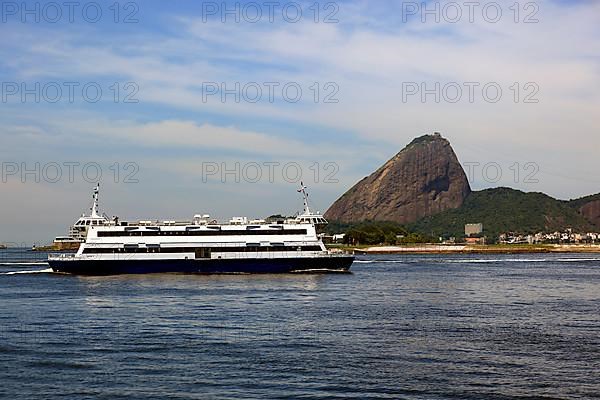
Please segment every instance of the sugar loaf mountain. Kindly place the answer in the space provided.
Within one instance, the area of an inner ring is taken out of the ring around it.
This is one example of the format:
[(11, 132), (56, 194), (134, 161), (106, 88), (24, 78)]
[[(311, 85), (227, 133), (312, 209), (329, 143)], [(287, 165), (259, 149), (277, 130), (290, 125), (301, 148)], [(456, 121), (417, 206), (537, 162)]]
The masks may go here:
[(332, 204), (325, 214), (326, 219), (331, 220), (333, 229), (377, 222), (403, 226), (408, 231), (431, 237), (445, 236), (464, 237), (464, 224), (483, 222), (485, 236), (493, 241), (503, 232), (528, 233), (561, 231), (571, 229), (583, 232), (600, 230), (600, 194), (585, 197), (569, 201), (559, 200), (538, 192), (525, 192), (504, 187), (475, 191), (471, 190), (467, 177), (449, 142), (438, 133), (418, 137), (377, 170), (357, 183)]

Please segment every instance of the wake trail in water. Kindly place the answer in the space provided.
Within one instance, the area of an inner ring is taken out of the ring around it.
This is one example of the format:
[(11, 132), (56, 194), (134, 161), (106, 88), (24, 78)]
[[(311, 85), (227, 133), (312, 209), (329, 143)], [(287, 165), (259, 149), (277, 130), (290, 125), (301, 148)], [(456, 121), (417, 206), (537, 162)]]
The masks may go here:
[(36, 261), (34, 262), (0, 262), (0, 266), (23, 265), (45, 265), (49, 264), (45, 261)]
[(46, 269), (41, 270), (37, 270), (29, 271), (31, 270), (25, 271), (13, 271), (4, 273), (0, 273), (0, 275), (7, 275), (26, 274), (31, 274), (48, 273), (52, 273), (54, 272), (51, 267)]

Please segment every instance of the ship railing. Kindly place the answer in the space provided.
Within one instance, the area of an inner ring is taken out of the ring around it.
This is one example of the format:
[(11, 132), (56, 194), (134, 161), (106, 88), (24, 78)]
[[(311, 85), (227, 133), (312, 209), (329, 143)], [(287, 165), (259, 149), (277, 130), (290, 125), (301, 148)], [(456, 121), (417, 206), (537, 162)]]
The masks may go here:
[(63, 254), (58, 254), (48, 255), (48, 259), (51, 260), (65, 260), (74, 259), (76, 256), (76, 254), (72, 253), (61, 253)]

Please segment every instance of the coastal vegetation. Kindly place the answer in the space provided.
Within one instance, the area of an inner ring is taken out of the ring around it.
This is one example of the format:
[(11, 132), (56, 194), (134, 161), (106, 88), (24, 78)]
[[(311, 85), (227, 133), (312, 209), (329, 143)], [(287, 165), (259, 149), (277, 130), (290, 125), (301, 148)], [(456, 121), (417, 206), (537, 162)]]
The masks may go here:
[(502, 187), (472, 192), (466, 199), (462, 206), (456, 209), (448, 210), (432, 216), (424, 218), (408, 226), (411, 231), (430, 234), (431, 236), (454, 237), (459, 238), (464, 236), (464, 225), (468, 223), (482, 223), (484, 228), (484, 234), (490, 242), (495, 242), (501, 233), (510, 232), (521, 234), (532, 234), (538, 232), (551, 232), (569, 229), (583, 232), (596, 229), (568, 202), (558, 200), (540, 192), (528, 193), (513, 189)]
[(414, 232), (410, 232), (402, 225), (398, 223), (389, 221), (367, 221), (356, 223), (346, 223), (332, 220), (326, 228), (326, 233), (333, 234), (341, 232), (345, 234), (343, 241), (345, 244), (362, 245), (391, 244), (390, 245), (413, 243), (426, 243), (431, 242), (433, 238)]

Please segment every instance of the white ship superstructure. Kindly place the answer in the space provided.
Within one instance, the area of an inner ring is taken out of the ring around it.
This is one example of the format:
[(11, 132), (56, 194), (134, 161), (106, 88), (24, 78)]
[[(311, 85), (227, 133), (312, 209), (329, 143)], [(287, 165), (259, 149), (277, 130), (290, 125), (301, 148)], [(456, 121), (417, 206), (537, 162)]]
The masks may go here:
[(93, 192), (92, 200), (93, 199), (90, 211), (90, 215), (83, 214), (70, 229), (68, 237), (81, 242), (84, 242), (87, 236), (88, 228), (96, 226), (103, 226), (111, 224), (111, 221), (104, 215), (99, 213), (99, 182)]

